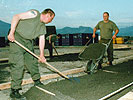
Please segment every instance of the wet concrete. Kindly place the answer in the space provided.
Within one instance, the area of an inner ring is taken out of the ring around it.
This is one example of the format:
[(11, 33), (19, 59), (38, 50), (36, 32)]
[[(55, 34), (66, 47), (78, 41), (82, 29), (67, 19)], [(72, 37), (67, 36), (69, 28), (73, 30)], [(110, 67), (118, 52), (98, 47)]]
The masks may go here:
[[(82, 60), (78, 58), (79, 53), (67, 53), (69, 54), (57, 55), (59, 56), (55, 55), (52, 59), (49, 59), (46, 61), (51, 62), (64, 61), (75, 61)], [(48, 57), (46, 56), (46, 58), (50, 58)]]
[(10, 71), (9, 64), (0, 64), (0, 84), (3, 83), (8, 82), (10, 77)]
[[(77, 78), (81, 81), (72, 81), (64, 80), (56, 82), (50, 83), (48, 85), (42, 86), (43, 88), (56, 94), (56, 96), (52, 96), (46, 93), (45, 93), (34, 87), (30, 88), (24, 95), (26, 96), (28, 100), (97, 100), (106, 95), (128, 84), (133, 81), (133, 69), (132, 64), (133, 66), (133, 62), (132, 60), (127, 62), (112, 66), (110, 66), (103, 69), (106, 70), (117, 72), (118, 73), (111, 73), (105, 72), (101, 70), (94, 74), (90, 75), (85, 75)], [(115, 100), (119, 98), (128, 91), (132, 89), (133, 89), (133, 86), (114, 96), (107, 100)]]
[[(114, 62), (119, 60), (119, 59), (128, 57), (133, 55), (133, 49), (129, 50), (123, 51), (115, 51), (114, 54), (115, 60), (113, 63), (117, 65), (111, 66), (109, 67), (105, 64), (104, 70), (107, 70), (116, 72), (118, 73), (108, 73), (104, 71), (101, 71), (101, 70), (96, 73), (92, 75), (86, 75), (84, 76), (78, 77), (80, 80), (73, 81), (71, 82), (67, 80), (64, 80), (56, 82), (48, 81), (52, 82), (44, 86), (43, 88), (52, 92), (56, 94), (56, 97), (47, 94), (41, 91), (34, 87), (33, 86), (32, 88), (33, 84), (29, 84), (22, 87), (24, 89), (23, 90), (19, 92), (24, 93), (26, 97), (27, 95), (28, 100), (97, 100), (102, 97), (126, 85), (132, 81), (133, 81), (133, 72), (132, 63), (133, 61), (126, 59), (127, 62), (121, 63), (121, 61), (114, 63)], [(82, 47), (72, 47), (68, 48), (65, 47), (61, 48), (57, 48), (58, 53), (59, 51), (59, 56), (57, 56), (54, 52), (55, 57), (53, 59), (49, 59), (48, 54), (46, 50), (47, 61), (56, 68), (61, 71), (72, 69), (80, 67), (85, 67), (88, 61), (86, 60), (81, 60), (78, 58), (78, 54), (82, 49)], [(1, 75), (0, 79), (0, 83), (10, 82), (10, 69), (9, 64), (5, 62), (5, 63), (0, 64), (0, 75)], [(55, 73), (54, 71), (49, 70), (45, 64), (39, 64), (39, 67), (41, 75), (43, 75)], [(0, 98), (0, 100), (8, 100), (10, 92), (10, 89), (6, 89), (8, 90), (4, 90), (0, 91)], [(133, 87), (130, 87), (119, 94), (109, 99), (111, 100), (115, 100), (126, 93), (132, 89), (133, 89)], [(8, 52), (4, 50), (4, 53), (0, 52), (0, 58), (7, 57), (8, 57)], [(31, 78), (29, 74), (25, 73), (24, 79), (26, 79)], [(36, 50), (36, 54), (40, 54), (38, 50)], [(43, 83), (47, 83), (46, 79)], [(80, 73), (82, 74), (84, 75), (84, 73)], [(1, 95), (5, 95), (3, 96), (1, 96)], [(59, 79), (54, 79), (57, 80)]]

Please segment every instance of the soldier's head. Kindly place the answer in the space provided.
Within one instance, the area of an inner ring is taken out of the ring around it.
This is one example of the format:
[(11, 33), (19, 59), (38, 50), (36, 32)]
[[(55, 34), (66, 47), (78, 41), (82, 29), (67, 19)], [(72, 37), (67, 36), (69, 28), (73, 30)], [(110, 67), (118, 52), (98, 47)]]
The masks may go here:
[(104, 21), (108, 21), (109, 19), (109, 13), (108, 12), (104, 12), (103, 15), (103, 17)]
[(45, 9), (41, 14), (41, 15), (40, 19), (42, 23), (43, 22), (46, 24), (50, 23), (53, 19), (55, 16), (55, 14), (53, 10), (48, 8), (49, 9)]

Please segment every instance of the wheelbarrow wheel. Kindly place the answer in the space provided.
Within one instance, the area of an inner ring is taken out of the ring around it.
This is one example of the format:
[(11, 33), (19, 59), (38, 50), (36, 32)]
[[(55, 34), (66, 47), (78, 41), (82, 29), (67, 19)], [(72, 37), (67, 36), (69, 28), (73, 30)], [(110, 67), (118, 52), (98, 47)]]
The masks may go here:
[(97, 71), (97, 66), (95, 62), (97, 61), (94, 60), (89, 60), (85, 69), (85, 72), (91, 74), (95, 73), (96, 69)]

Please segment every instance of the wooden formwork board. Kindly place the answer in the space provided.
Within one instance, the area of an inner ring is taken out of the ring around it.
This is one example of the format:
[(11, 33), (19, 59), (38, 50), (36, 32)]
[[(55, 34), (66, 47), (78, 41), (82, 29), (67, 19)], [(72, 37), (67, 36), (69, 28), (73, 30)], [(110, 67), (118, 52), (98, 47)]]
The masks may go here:
[(113, 49), (117, 50), (118, 48), (119, 50), (123, 49), (121, 50), (126, 49), (130, 49), (132, 48), (127, 45), (121, 44), (117, 45), (119, 44), (113, 44)]
[(8, 61), (10, 59), (8, 58), (0, 58), (0, 62), (4, 61)]
[[(67, 75), (79, 73), (84, 71), (84, 68), (75, 68), (77, 69), (73, 69), (61, 72), (64, 74)], [(41, 81), (55, 78), (60, 77), (60, 75), (58, 74), (49, 74), (45, 75), (42, 75), (41, 77)], [(7, 89), (11, 87), (11, 82), (6, 83), (0, 84), (0, 90), (2, 90)], [(22, 85), (24, 85), (28, 84), (33, 83), (33, 81), (30, 77), (30, 79), (23, 80)]]

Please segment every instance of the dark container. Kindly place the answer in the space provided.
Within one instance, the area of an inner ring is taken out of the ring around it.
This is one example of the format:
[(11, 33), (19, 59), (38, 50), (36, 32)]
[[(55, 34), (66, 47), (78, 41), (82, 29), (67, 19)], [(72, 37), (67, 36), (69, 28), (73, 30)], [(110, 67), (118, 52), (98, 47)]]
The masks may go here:
[[(86, 45), (87, 44), (88, 45), (92, 43), (93, 43), (93, 38), (92, 37), (93, 33), (83, 33), (82, 36), (82, 45)], [(98, 34), (96, 34), (96, 37), (94, 39), (94, 43), (97, 43), (98, 41)]]
[(47, 32), (45, 36), (46, 37), (53, 34), (56, 34), (56, 27), (54, 26), (46, 26), (46, 32)]
[(69, 45), (72, 46), (73, 44), (73, 34), (69, 34)]
[(81, 46), (82, 44), (82, 33), (75, 33), (77, 34), (73, 34), (73, 45), (76, 46)]
[(0, 47), (5, 47), (6, 46), (5, 41), (5, 37), (0, 37)]
[(69, 34), (62, 34), (62, 46), (69, 46)]

